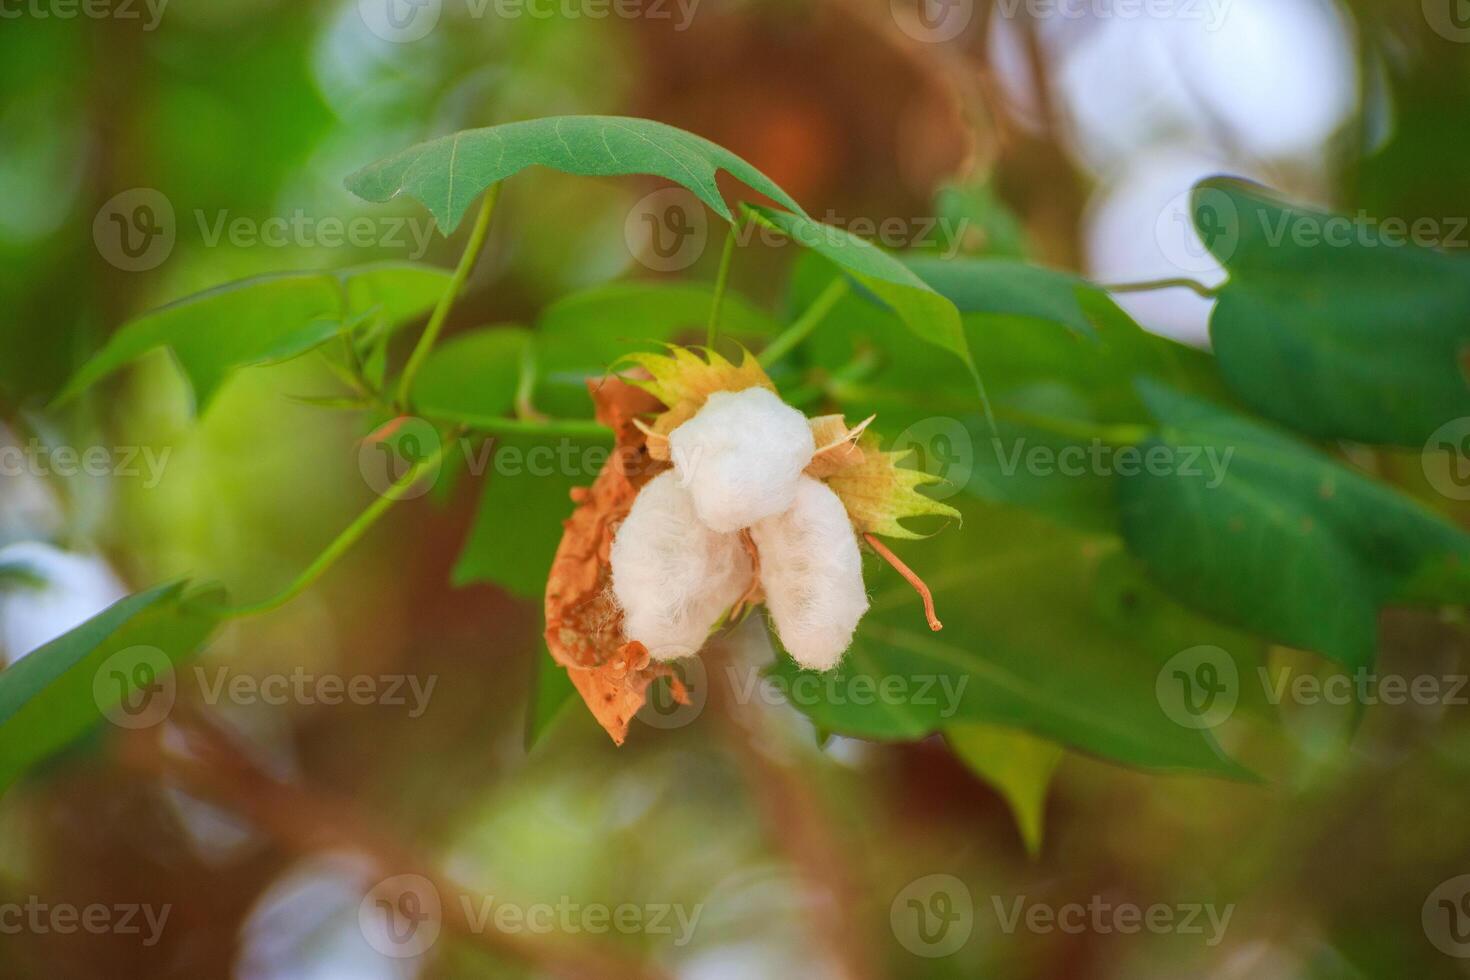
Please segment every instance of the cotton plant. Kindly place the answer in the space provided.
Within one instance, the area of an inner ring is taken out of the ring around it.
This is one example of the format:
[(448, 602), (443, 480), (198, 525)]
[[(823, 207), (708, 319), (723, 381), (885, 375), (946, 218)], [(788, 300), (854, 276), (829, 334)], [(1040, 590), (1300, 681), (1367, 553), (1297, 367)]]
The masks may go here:
[(746, 353), (737, 365), (716, 353), (673, 347), (666, 354), (632, 354), (630, 372), (589, 384), (602, 422), (614, 430), (618, 448), (591, 487), (573, 493), (578, 506), (568, 523), (546, 590), (547, 644), (600, 722), (619, 743), (653, 680), (668, 675), (676, 698), (684, 694), (668, 663), (698, 654), (719, 628), (764, 603), (780, 643), (800, 667), (824, 672), (838, 666), (869, 606), (861, 562), (864, 544), (880, 554), (920, 590), (931, 629), (940, 628), (927, 587), (878, 538), (918, 538), (901, 520), (922, 515), (959, 516), (956, 510), (918, 491), (939, 478), (899, 465), (906, 453), (884, 452), (868, 430), (872, 417), (852, 427), (839, 415), (811, 418), (782, 401), (760, 364)]

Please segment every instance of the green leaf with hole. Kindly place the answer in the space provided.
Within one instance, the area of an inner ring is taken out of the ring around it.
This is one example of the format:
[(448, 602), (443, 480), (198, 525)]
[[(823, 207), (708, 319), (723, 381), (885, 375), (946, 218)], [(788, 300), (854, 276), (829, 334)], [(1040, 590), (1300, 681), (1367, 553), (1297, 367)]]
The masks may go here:
[(237, 281), (177, 301), (128, 321), (112, 335), (107, 344), (78, 370), (56, 400), (63, 403), (141, 355), (161, 347), (169, 348), (192, 386), (196, 408), (202, 414), (229, 374), (240, 367), (281, 361), (303, 354), (337, 335), (379, 321), (395, 327), (429, 311), (448, 286), (450, 274), (433, 267), (409, 263), (390, 262), (364, 265), (335, 272), (306, 272), (273, 274)]
[(756, 191), (796, 211), (802, 210), (786, 192), (745, 160), (714, 143), (686, 131), (651, 120), (609, 116), (563, 116), (529, 120), (464, 131), (418, 144), (350, 175), (345, 182), (348, 190), (366, 200), (383, 203), (402, 193), (426, 205), (444, 234), (452, 233), (475, 198), (488, 187), (531, 166), (542, 166), (567, 173), (586, 176), (655, 175), (683, 185), (727, 221), (733, 216), (716, 183), (717, 172), (726, 171)]
[(930, 632), (911, 585), (880, 562), (870, 559), (864, 573), (873, 602), (840, 666), (826, 674), (802, 670), (785, 656), (769, 672), (778, 689), (825, 731), (884, 741), (912, 740), (962, 724), (981, 723), (1017, 729), (1101, 758), (1147, 768), (1244, 776), (1246, 771), (1223, 755), (1208, 732), (1184, 728), (1167, 716), (1156, 695), (1159, 673), (1173, 655), (1197, 645), (1213, 644), (1228, 650), (1245, 671), (1260, 658), (1260, 643), (1199, 617), (1162, 594), (1120, 555), (1118, 540), (1047, 525), (1019, 510), (964, 503), (965, 522), (925, 541), (907, 543), (899, 556), (932, 587), (943, 631)]
[(1199, 608), (1283, 644), (1311, 650), (1354, 668), (1374, 661), (1379, 609), (1389, 603), (1470, 603), (1470, 536), (1410, 499), (1351, 470), (1308, 445), (1250, 419), (1146, 381), (1139, 389), (1159, 422), (1159, 435), (1141, 444), (1134, 471), (1119, 477), (1119, 502), (1125, 540), (1164, 588)]
[(945, 728), (945, 738), (954, 754), (982, 780), (993, 787), (1008, 803), (1029, 854), (1034, 857), (1039, 854), (1043, 837), (1045, 804), (1054, 773), (1063, 756), (1062, 746), (1020, 731), (987, 724), (967, 723)]
[(1241, 399), (1254, 410), (1310, 436), (1419, 447), (1444, 423), (1470, 413), (1470, 263), (1405, 241), (1404, 232), (1387, 225), (1330, 214), (1282, 202), (1260, 187), (1235, 179), (1215, 178), (1198, 184), (1193, 195), (1194, 220), (1201, 237), (1230, 274), (1211, 319), (1211, 335), (1222, 375)]
[(785, 234), (799, 245), (816, 253), (831, 262), (889, 307), (914, 334), (956, 355), (973, 373), (974, 363), (954, 304), (934, 290), (903, 264), (878, 247), (841, 229), (814, 220), (804, 215), (760, 206), (745, 205), (745, 210), (755, 221)]
[(19, 775), (60, 751), (110, 717), (124, 724), (156, 723), (167, 709), (173, 666), (191, 657), (204, 643), (218, 622), (210, 609), (218, 606), (222, 593), (217, 587), (187, 593), (183, 583), (172, 583), (126, 597), (83, 624), (29, 654), (0, 673), (0, 787), (9, 786)]

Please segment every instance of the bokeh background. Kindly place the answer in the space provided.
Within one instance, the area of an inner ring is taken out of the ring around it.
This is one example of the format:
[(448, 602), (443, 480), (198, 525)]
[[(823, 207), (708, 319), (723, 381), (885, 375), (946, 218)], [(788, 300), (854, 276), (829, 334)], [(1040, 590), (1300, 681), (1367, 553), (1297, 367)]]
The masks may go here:
[[(898, 243), (976, 255), (1022, 255), (1107, 282), (1221, 277), (1180, 220), (1194, 180), (1230, 171), (1342, 211), (1435, 219), (1448, 250), (1470, 244), (1459, 217), (1470, 214), (1470, 12), (1461, 0), (1222, 0), (1181, 4), (870, 0), (709, 0), (631, 5), (430, 3), (438, 22), (420, 38), (394, 35), (408, 1), (171, 0), (166, 5), (0, 0), (0, 401), (6, 440), (147, 447), (170, 454), (158, 479), (0, 477), (0, 545), (29, 547), (56, 584), (41, 596), (0, 594), (0, 649), (14, 659), (125, 593), (181, 574), (221, 580), (239, 597), (266, 596), (288, 580), (372, 498), (355, 449), (356, 421), (281, 396), (313, 394), (327, 377), (311, 359), (236, 375), (201, 422), (167, 356), (151, 357), (65, 417), (39, 411), (77, 364), (129, 315), (243, 275), (401, 257), (453, 266), (462, 239), (413, 238), (427, 221), (411, 204), (365, 205), (341, 188), (344, 174), (417, 140), (473, 126), (568, 112), (643, 115), (694, 131), (745, 156), (818, 217), (842, 226), (896, 219)], [(229, 625), (201, 661), (260, 676), (293, 671), (434, 678), (428, 706), (222, 703), (208, 710), (215, 737), (199, 785), (133, 767), (91, 744), (0, 800), (0, 901), (169, 907), (160, 935), (19, 930), (0, 936), (0, 973), (7, 977), (352, 978), (629, 974), (632, 963), (676, 977), (1419, 978), (1467, 973), (1429, 938), (1420, 916), (1431, 890), (1470, 869), (1470, 732), (1464, 707), (1376, 707), (1354, 732), (1343, 712), (1297, 711), (1273, 732), (1245, 731), (1231, 748), (1269, 776), (1261, 784), (1140, 772), (1067, 753), (1051, 782), (1037, 854), (1030, 854), (1005, 799), (937, 740), (892, 746), (820, 737), (788, 707), (718, 705), (645, 725), (617, 749), (576, 704), (526, 748), (527, 697), (542, 661), (540, 604), (485, 584), (453, 587), (451, 573), (477, 501), (473, 480), (449, 481), (432, 496), (401, 505), (315, 589), (269, 616)], [(530, 172), (506, 187), (488, 249), (449, 328), (527, 321), (565, 292), (614, 279), (713, 278), (720, 239), (661, 265), (640, 218), (659, 183)], [(390, 958), (358, 912), (376, 882), (419, 861), (500, 902), (699, 909), (690, 937), (644, 931), (469, 936), (448, 927), (422, 957)], [(1201, 932), (1006, 926), (1015, 903), (1198, 906)], [(937, 874), (959, 880), (972, 918), (967, 942), (943, 957), (907, 923), (907, 890)], [(1466, 671), (1464, 628), (1392, 616), (1383, 626), (1384, 663)], [(1210, 302), (1184, 289), (1119, 297), (1147, 328), (1204, 345)], [(107, 216), (142, 193), (172, 209), (169, 238), (137, 263), (119, 257)], [(755, 249), (736, 262), (731, 287), (768, 310), (782, 306), (795, 250)], [(375, 220), (365, 243), (334, 241), (329, 221)], [(299, 220), (278, 242), (251, 238), (271, 218)], [(251, 783), (263, 771), (290, 793)], [(1217, 935), (1204, 908), (1230, 918)], [(369, 856), (404, 854), (392, 869)]]

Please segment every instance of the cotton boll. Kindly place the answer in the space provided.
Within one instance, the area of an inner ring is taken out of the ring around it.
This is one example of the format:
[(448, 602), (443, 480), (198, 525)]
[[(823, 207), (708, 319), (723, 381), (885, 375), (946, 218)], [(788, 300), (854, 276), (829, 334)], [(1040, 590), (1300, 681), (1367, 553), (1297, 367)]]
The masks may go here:
[(770, 612), (783, 645), (801, 666), (824, 671), (834, 667), (850, 644), (855, 627), (868, 606), (856, 536), (843, 503), (831, 489), (818, 480), (803, 475), (799, 481), (794, 501), (789, 511), (753, 524), (750, 530), (759, 555), (761, 580)]
[(88, 620), (125, 596), (127, 591), (109, 565), (99, 556), (66, 552), (44, 542), (27, 541), (14, 543), (0, 550), (0, 566), (14, 566), (34, 576), (40, 584), (0, 585), (0, 663), (13, 662)]
[(697, 518), (691, 494), (681, 486), (672, 470), (656, 477), (639, 491), (630, 512), (617, 531), (611, 551), (612, 590), (624, 613), (625, 636), (644, 644), (653, 658), (667, 660), (696, 654), (719, 617), (739, 600), (752, 583), (753, 567), (738, 535), (714, 533)]
[(734, 532), (789, 509), (804, 468), (810, 463), (816, 449), (807, 418), (768, 389), (758, 387), (736, 392), (714, 392), (700, 411), (670, 434), (671, 455), (681, 484), (690, 490), (698, 516), (710, 529), (720, 532)]

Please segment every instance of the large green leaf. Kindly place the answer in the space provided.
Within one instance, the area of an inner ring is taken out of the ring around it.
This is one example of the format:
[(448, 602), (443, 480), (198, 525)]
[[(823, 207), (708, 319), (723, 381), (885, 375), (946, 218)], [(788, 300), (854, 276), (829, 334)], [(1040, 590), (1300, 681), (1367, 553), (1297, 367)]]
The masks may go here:
[(755, 220), (790, 237), (795, 242), (832, 262), (893, 310), (908, 328), (922, 338), (956, 355), (973, 371), (974, 364), (955, 305), (938, 293), (900, 262), (876, 246), (841, 229), (818, 222), (804, 215), (765, 207), (746, 205), (744, 210)]
[[(712, 287), (701, 284), (633, 281), (604, 284), (564, 296), (544, 309), (535, 325), (536, 406), (552, 415), (587, 417), (593, 412), (585, 381), (602, 375), (630, 351), (645, 346), (649, 342), (703, 342), (713, 295)], [(721, 309), (720, 336), (749, 345), (778, 331), (777, 322), (737, 293), (726, 293)]]
[(1261, 413), (1312, 436), (1420, 447), (1444, 422), (1470, 413), (1470, 265), (1460, 259), (1390, 238), (1379, 225), (1284, 204), (1257, 186), (1219, 177), (1199, 184), (1194, 193), (1194, 218), (1201, 235), (1230, 274), (1211, 320), (1211, 334), (1222, 374), (1243, 401)]
[[(1119, 478), (1120, 506), (1125, 539), (1165, 588), (1200, 608), (1286, 644), (1315, 651), (1355, 668), (1375, 659), (1378, 608), (1389, 602), (1470, 602), (1470, 537), (1409, 499), (1346, 468), (1307, 445), (1236, 414), (1148, 382), (1140, 388), (1160, 425), (1159, 435), (1139, 446), (1143, 460), (1156, 451), (1171, 463)], [(1225, 462), (1223, 477), (1202, 462), (1210, 452)]]
[(1255, 642), (1197, 617), (1158, 592), (1119, 554), (1118, 540), (1049, 527), (1017, 510), (968, 504), (963, 525), (906, 548), (902, 556), (932, 587), (944, 629), (934, 634), (926, 628), (918, 600), (907, 583), (880, 563), (870, 562), (866, 572), (873, 603), (841, 664), (831, 675), (802, 671), (784, 656), (771, 671), (776, 681), (791, 692), (791, 701), (824, 730), (879, 740), (911, 740), (964, 723), (980, 722), (1018, 729), (1108, 759), (1145, 767), (1242, 775), (1241, 767), (1223, 756), (1208, 733), (1182, 727), (1169, 719), (1156, 697), (1159, 670), (1179, 651), (1207, 643), (1225, 648), (1244, 666), (1260, 659)]
[(58, 397), (58, 402), (70, 399), (99, 380), (151, 350), (168, 346), (190, 381), (198, 411), (202, 413), (230, 372), (240, 367), (290, 359), (369, 319), (384, 321), (391, 327), (423, 314), (436, 303), (449, 281), (449, 274), (433, 267), (409, 263), (392, 262), (364, 265), (334, 273), (314, 272), (271, 274), (230, 283), (171, 303), (131, 320), (116, 331), (105, 346), (79, 369)]
[(345, 182), (349, 191), (369, 201), (384, 202), (403, 192), (426, 206), (445, 235), (454, 231), (474, 198), (491, 185), (535, 164), (576, 175), (601, 176), (644, 174), (659, 176), (683, 185), (723, 218), (733, 219), (715, 180), (718, 171), (725, 170), (756, 191), (798, 212), (802, 209), (778, 185), (740, 157), (701, 137), (652, 120), (607, 116), (563, 116), (523, 121), (461, 132), (418, 144), (350, 175)]
[[(843, 366), (879, 351), (881, 358), (861, 382), (834, 381), (829, 388), (851, 416), (879, 415), (874, 429), (888, 438), (929, 447), (933, 459), (948, 453), (965, 464), (939, 474), (982, 499), (1031, 508), (1075, 527), (1107, 533), (1117, 530), (1116, 502), (1109, 460), (1114, 444), (1136, 438), (1151, 419), (1129, 379), (1139, 374), (1153, 375), (1193, 391), (1215, 396), (1222, 390), (1207, 354), (1144, 332), (1098, 288), (1068, 274), (1008, 261), (984, 260), (910, 261), (911, 266), (962, 309), (962, 324), (977, 362), (984, 365), (995, 425), (984, 414), (967, 373), (949, 357), (927, 345), (915, 345), (896, 316), (857, 296), (844, 299), (830, 314), (844, 329), (816, 331), (808, 345), (809, 353), (835, 377), (844, 374)], [(798, 269), (793, 306), (808, 301), (828, 279), (806, 265)], [(1024, 282), (1024, 290), (1010, 289), (1010, 282)]]
[[(193, 654), (205, 641), (218, 621), (205, 607), (219, 599), (218, 589), (186, 595), (183, 583), (173, 583), (127, 597), (71, 631), (27, 655), (0, 673), (0, 788), (88, 732), (141, 683), (165, 682), (162, 674)], [(111, 662), (116, 668), (104, 676), (100, 672)], [(115, 655), (121, 655), (122, 661), (109, 661)]]

